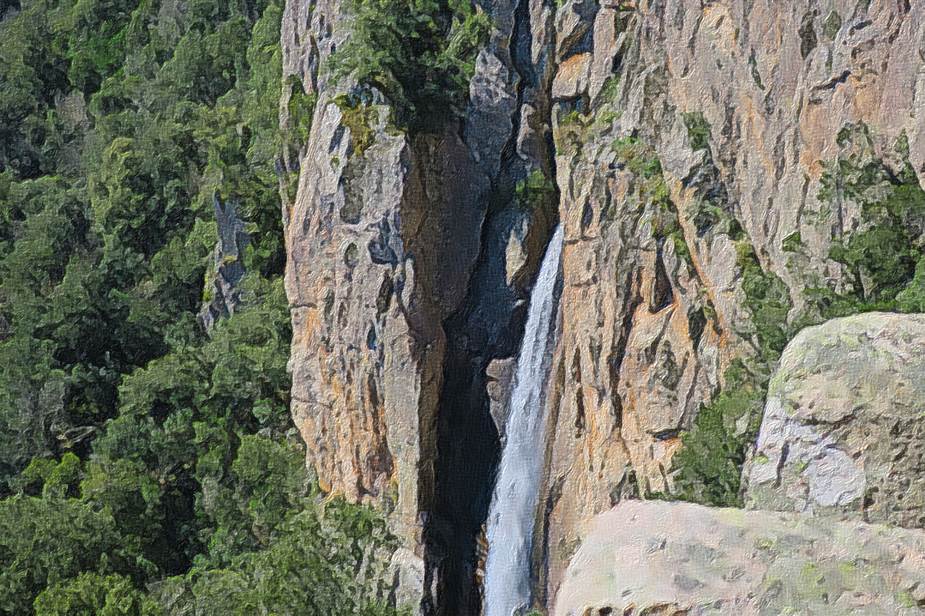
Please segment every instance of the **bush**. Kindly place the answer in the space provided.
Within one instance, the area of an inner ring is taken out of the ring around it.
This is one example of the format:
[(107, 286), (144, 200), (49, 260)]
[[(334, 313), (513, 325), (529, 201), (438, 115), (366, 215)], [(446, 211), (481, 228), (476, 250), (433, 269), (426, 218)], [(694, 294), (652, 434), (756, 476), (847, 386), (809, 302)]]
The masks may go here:
[(839, 143), (849, 153), (826, 165), (819, 196), (821, 200), (838, 205), (841, 200), (850, 200), (861, 206), (861, 219), (855, 229), (833, 243), (829, 257), (844, 266), (846, 281), (843, 290), (820, 286), (810, 289), (807, 294), (821, 319), (874, 310), (916, 311), (922, 307), (920, 298), (925, 274), (919, 272), (925, 257), (925, 194), (908, 160), (908, 141), (901, 136), (896, 148), (903, 161), (903, 169), (896, 174), (883, 162), (873, 157), (868, 130), (861, 125), (848, 127), (839, 134)]
[(489, 18), (470, 0), (349, 0), (347, 6), (354, 18), (350, 35), (332, 59), (335, 77), (344, 77), (351, 73), (360, 84), (380, 90), (394, 106), (398, 123), (416, 130), (431, 129), (464, 110), (467, 99), (469, 81), (474, 72), (475, 60), (479, 48), (486, 41), (489, 30)]
[(682, 116), (687, 132), (690, 145), (693, 150), (709, 150), (709, 141), (711, 134), (711, 127), (700, 111), (695, 113), (684, 113)]
[(725, 388), (708, 404), (701, 406), (691, 430), (682, 434), (683, 446), (671, 461), (676, 472), (675, 482), (678, 499), (709, 505), (733, 507), (741, 506), (740, 491), (741, 472), (749, 445), (754, 442), (762, 416), (765, 386), (746, 370), (742, 362), (736, 362), (725, 372)]
[(76, 500), (67, 499), (16, 496), (0, 501), (0, 613), (18, 616), (31, 613), (33, 600), (46, 586), (58, 584), (86, 570), (109, 570), (127, 567), (138, 556), (124, 552), (120, 534), (112, 517)]
[(83, 616), (91, 614), (95, 616), (158, 616), (164, 614), (163, 609), (152, 599), (136, 588), (127, 577), (116, 575), (102, 575), (94, 573), (84, 573), (70, 580), (53, 585), (41, 593), (36, 599), (34, 605), (36, 616)]

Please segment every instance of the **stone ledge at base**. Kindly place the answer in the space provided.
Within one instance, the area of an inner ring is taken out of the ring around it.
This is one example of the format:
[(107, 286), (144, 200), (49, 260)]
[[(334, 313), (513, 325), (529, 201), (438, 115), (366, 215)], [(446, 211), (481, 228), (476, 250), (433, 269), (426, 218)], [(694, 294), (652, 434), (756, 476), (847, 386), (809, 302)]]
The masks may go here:
[(626, 501), (593, 519), (581, 547), (572, 559), (555, 601), (553, 616), (680, 616), (723, 615), (749, 616), (806, 615), (868, 615), (872, 616), (925, 614), (925, 532), (850, 521), (834, 521), (802, 514), (713, 508), (686, 503), (654, 501)]

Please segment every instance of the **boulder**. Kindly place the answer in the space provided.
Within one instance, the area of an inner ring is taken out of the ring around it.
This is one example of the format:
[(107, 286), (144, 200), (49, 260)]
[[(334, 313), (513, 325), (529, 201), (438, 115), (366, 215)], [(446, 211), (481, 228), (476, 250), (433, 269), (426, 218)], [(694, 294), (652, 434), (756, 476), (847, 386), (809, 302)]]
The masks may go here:
[(555, 616), (642, 615), (653, 616), (822, 614), (887, 615), (922, 614), (925, 609), (925, 532), (852, 522), (834, 522), (800, 514), (709, 508), (693, 504), (652, 501), (626, 501), (591, 521), (591, 528), (569, 566), (551, 614)]
[(756, 451), (743, 473), (748, 508), (804, 512), (921, 528), (925, 525), (925, 315), (869, 313), (834, 320), (801, 331), (786, 347), (778, 369), (770, 384)]

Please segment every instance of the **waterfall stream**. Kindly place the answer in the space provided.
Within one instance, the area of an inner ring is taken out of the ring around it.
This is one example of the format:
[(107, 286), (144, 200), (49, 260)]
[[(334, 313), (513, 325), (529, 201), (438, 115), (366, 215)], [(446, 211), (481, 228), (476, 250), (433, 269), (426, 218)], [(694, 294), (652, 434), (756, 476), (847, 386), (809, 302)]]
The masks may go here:
[(548, 246), (531, 296), (528, 315), (510, 399), (509, 414), (505, 426), (506, 436), (487, 522), (488, 552), (485, 567), (483, 616), (511, 616), (529, 607), (531, 596), (530, 562), (533, 530), (544, 458), (546, 413), (545, 392), (554, 349), (558, 300), (557, 294), (563, 238), (561, 225), (556, 230)]

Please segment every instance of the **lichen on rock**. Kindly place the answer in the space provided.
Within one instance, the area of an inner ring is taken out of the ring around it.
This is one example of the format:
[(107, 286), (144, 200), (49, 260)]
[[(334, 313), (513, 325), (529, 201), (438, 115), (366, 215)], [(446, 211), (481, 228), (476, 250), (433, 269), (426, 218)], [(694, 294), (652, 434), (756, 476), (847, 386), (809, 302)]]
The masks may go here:
[(592, 520), (584, 542), (570, 563), (551, 614), (555, 616), (584, 616), (588, 614), (733, 615), (825, 614), (904, 615), (920, 614), (925, 606), (925, 579), (922, 566), (925, 561), (925, 532), (854, 522), (835, 522), (792, 514), (703, 507), (695, 504), (629, 501)]

